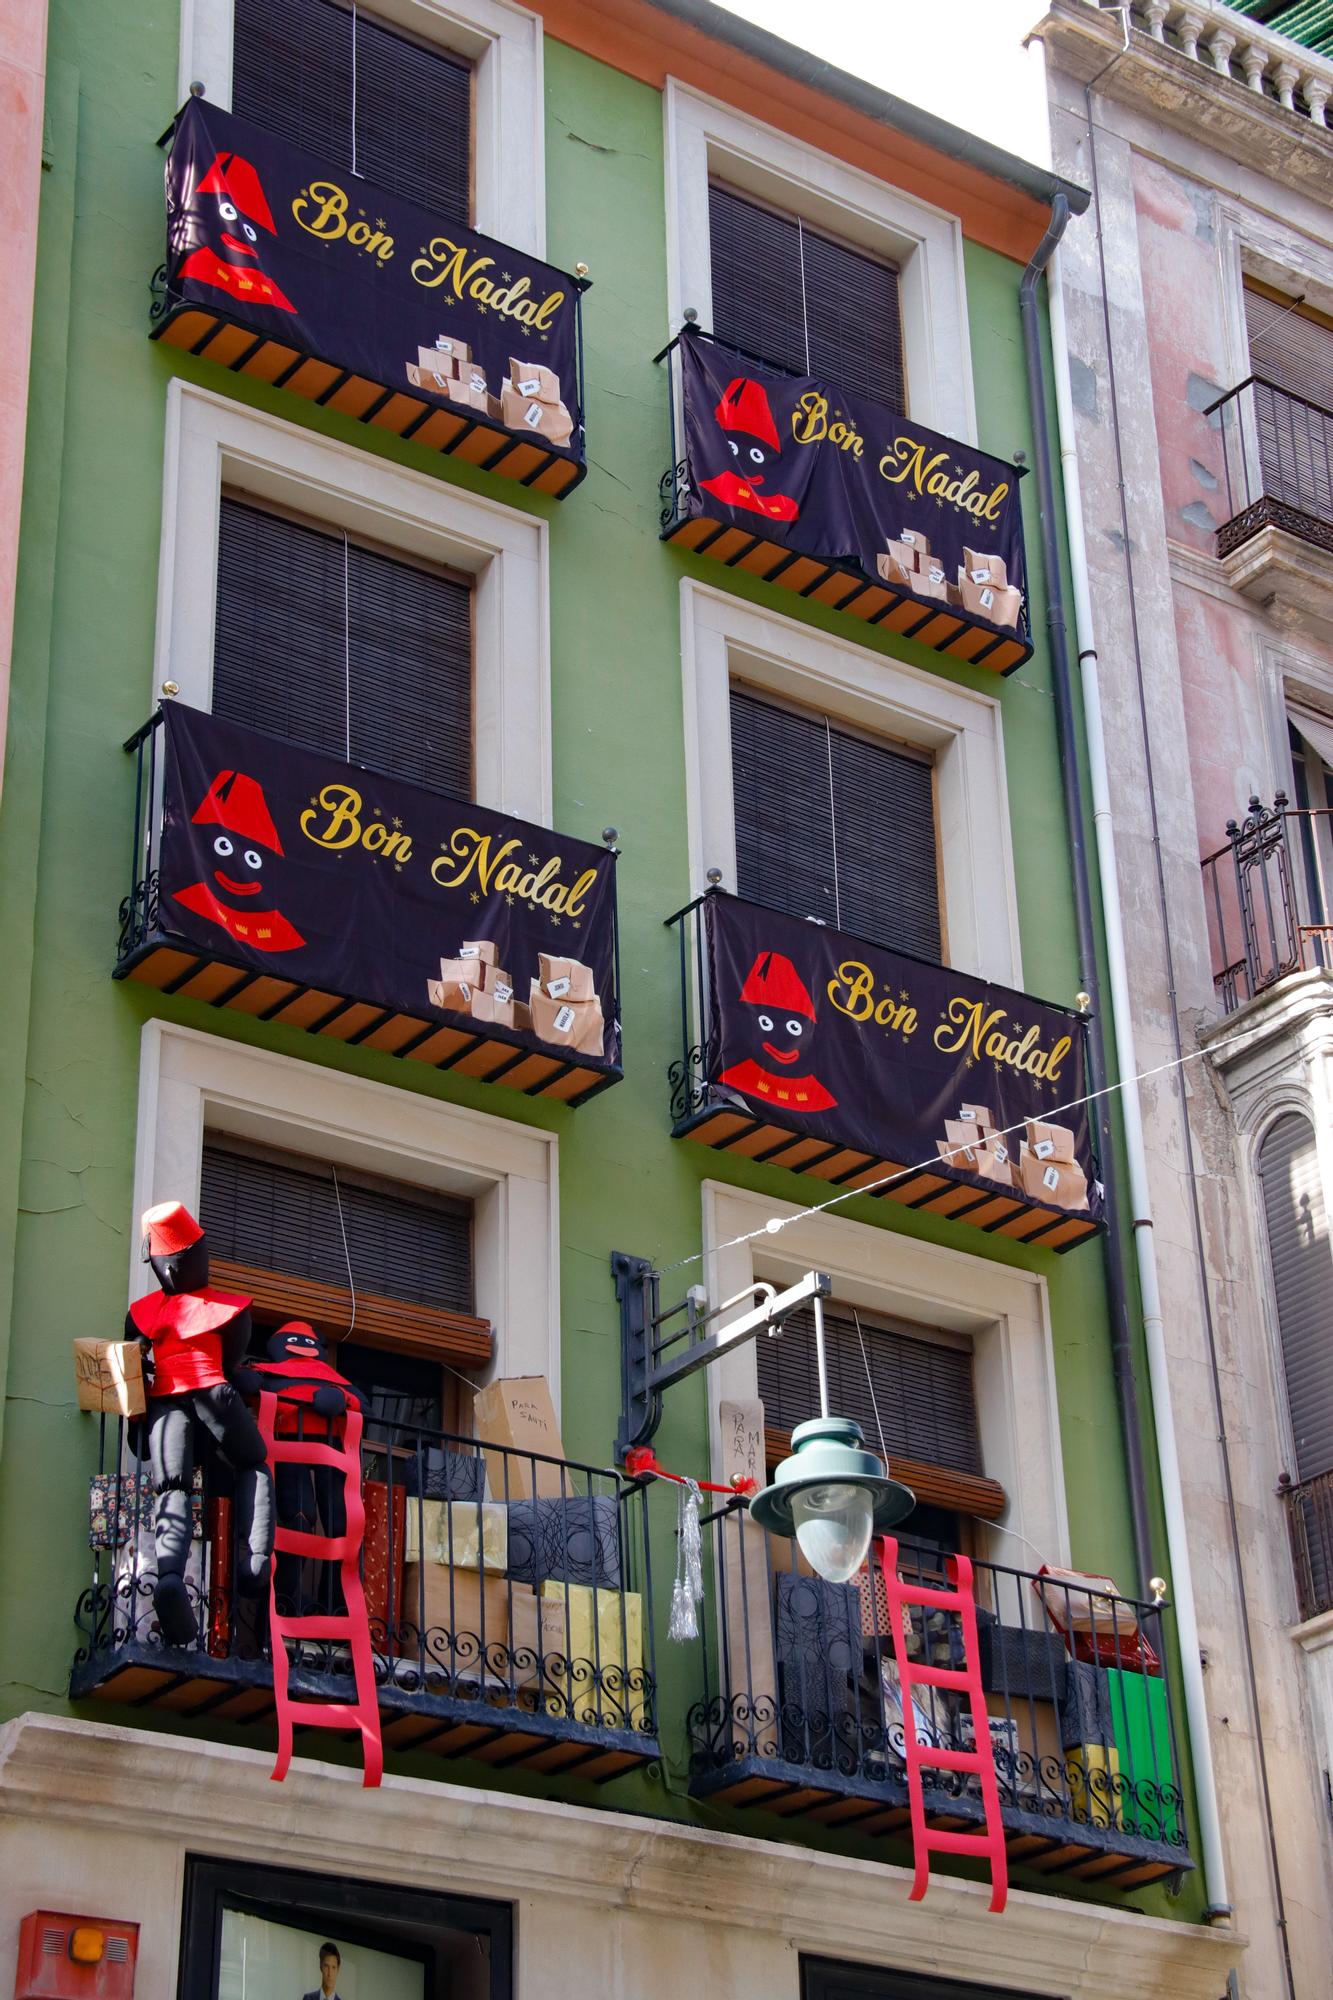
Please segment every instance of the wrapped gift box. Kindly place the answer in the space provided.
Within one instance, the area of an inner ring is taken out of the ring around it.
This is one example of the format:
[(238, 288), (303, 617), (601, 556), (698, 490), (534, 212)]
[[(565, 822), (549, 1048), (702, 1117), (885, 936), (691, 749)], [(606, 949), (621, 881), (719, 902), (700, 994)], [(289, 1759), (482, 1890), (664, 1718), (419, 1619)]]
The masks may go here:
[(1174, 1774), (1165, 1681), (1159, 1676), (1136, 1671), (1106, 1670), (1112, 1729), (1122, 1769), (1134, 1787), (1125, 1797), (1124, 1814), (1142, 1835), (1177, 1842), (1181, 1833), (1179, 1790)]
[(600, 1000), (552, 999), (545, 994), (537, 980), (532, 979), (529, 1001), (533, 1031), (542, 1041), (573, 1051), (601, 1056), (604, 1050), (605, 1026)]
[(516, 1500), (500, 1512), (507, 1513), (508, 1569), (512, 1577), (535, 1587), (549, 1580), (616, 1589), (621, 1581), (619, 1505), (614, 1494)]
[[(563, 1458), (563, 1446), (550, 1392), (544, 1376), (498, 1378), (477, 1391), (474, 1401), (474, 1428), (480, 1441), (506, 1450), (485, 1452), (486, 1475), (491, 1498), (496, 1501), (567, 1496), (569, 1488), (561, 1466), (543, 1461)], [(527, 1454), (543, 1454), (538, 1459)]]
[(578, 1002), (592, 1001), (598, 997), (593, 971), (590, 965), (576, 959), (543, 953), (538, 954), (538, 983), (544, 995), (551, 999)]
[(636, 1591), (597, 1590), (577, 1584), (549, 1581), (542, 1585), (540, 1608), (541, 1652), (547, 1714), (569, 1716), (586, 1725), (628, 1729), (640, 1728), (647, 1707), (642, 1674), (642, 1599)]
[[(155, 1516), (156, 1499), (151, 1471), (144, 1467), (133, 1473), (99, 1473), (90, 1477), (89, 1548), (107, 1548), (128, 1542), (135, 1528), (137, 1495), (137, 1517), (140, 1530), (146, 1529), (151, 1537)], [(196, 1466), (193, 1476), (192, 1511), (192, 1539), (199, 1542), (203, 1533), (203, 1472)]]
[(73, 1342), (77, 1401), (80, 1410), (130, 1417), (144, 1414), (146, 1406), (143, 1372), (143, 1346), (139, 1340), (117, 1341), (77, 1337)]
[(551, 404), (558, 404), (561, 400), (560, 378), (556, 372), (541, 364), (524, 361), (510, 357), (508, 382), (522, 396)]
[(388, 1632), (400, 1620), (406, 1555), (406, 1523), (408, 1512), (408, 1495), (403, 1484), (394, 1484), (390, 1509), (390, 1487), (383, 1481), (365, 1480), (362, 1488), (365, 1513), (362, 1571), (367, 1614), (372, 1633), (372, 1642), (378, 1645), (380, 1631)]
[(423, 1561), (471, 1570), (481, 1568), (502, 1572), (508, 1567), (508, 1519), (506, 1507), (492, 1503), (415, 1499), (406, 1513), (404, 1560), (411, 1565)]
[(1031, 1154), (1040, 1161), (1075, 1162), (1075, 1134), (1071, 1128), (1030, 1119), (1025, 1122), (1025, 1139)]

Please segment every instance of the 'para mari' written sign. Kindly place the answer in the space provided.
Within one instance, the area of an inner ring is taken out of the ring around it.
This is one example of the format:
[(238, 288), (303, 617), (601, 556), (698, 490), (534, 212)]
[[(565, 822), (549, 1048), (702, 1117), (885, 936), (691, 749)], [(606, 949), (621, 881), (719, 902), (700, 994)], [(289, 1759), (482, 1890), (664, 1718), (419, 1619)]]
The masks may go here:
[(685, 524), (717, 523), (728, 532), (718, 537), (691, 524), (668, 533), (674, 538), (944, 650), (1006, 671), (1028, 656), (1025, 564), (1017, 469), (918, 424), (896, 411), (824, 380), (770, 370), (703, 336), (684, 335), (679, 345), (684, 419), (685, 477), (677, 504)]
[(200, 952), (268, 979), (351, 998), (423, 1027), (438, 1021), (589, 1069), (614, 1070), (620, 1055), (614, 969), (614, 854), (602, 848), (356, 767), (173, 703), (165, 708), (166, 755), (157, 903), (158, 941), (187, 943)]
[[(1019, 1210), (1040, 1210), (1068, 1242), (1097, 1226), (1103, 1205), (1084, 1098), (1086, 1022), (1079, 1016), (1022, 994), (715, 892), (705, 906), (709, 1030), (704, 1055), (704, 1098), (689, 1121), (698, 1137), (751, 1149), (756, 1125), (801, 1135), (802, 1146), (762, 1145), (761, 1156), (811, 1172), (834, 1168), (834, 1178), (852, 1188), (914, 1168), (896, 1192), (960, 1217), (970, 1208), (997, 1228), (1018, 1217), (1008, 1234), (1036, 1235)], [(746, 1114), (727, 1129), (726, 1109)], [(976, 1192), (965, 1200), (953, 1182)], [(1065, 1230), (1064, 1217), (1083, 1225)]]
[[(203, 352), (387, 427), (452, 449), (455, 434), (476, 428), (504, 454), (504, 431), (528, 443), (534, 466), (553, 454), (568, 462), (558, 479), (571, 484), (584, 460), (578, 348), (580, 281), (299, 150), (263, 128), (192, 97), (178, 115), (166, 171), (168, 238), (165, 299), (157, 332), (179, 342), (199, 324)], [(216, 313), (231, 330), (216, 355), (208, 331)]]

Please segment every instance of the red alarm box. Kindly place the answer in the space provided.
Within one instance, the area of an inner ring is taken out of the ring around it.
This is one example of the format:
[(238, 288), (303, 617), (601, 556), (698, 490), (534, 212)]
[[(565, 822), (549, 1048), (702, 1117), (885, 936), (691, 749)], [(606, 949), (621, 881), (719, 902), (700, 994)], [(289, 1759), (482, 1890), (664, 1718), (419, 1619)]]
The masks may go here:
[(133, 1923), (37, 1910), (21, 1920), (14, 2000), (86, 2000), (133, 2000), (139, 1925)]

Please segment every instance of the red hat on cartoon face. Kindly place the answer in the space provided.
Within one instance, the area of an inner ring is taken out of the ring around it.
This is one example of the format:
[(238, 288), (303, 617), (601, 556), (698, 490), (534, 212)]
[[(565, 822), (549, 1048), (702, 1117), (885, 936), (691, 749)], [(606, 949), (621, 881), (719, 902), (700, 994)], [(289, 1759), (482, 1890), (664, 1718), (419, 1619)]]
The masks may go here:
[(780, 451), (780, 440), (766, 392), (758, 383), (748, 378), (735, 378), (728, 385), (715, 410), (716, 419), (724, 430), (741, 432), (762, 441), (776, 451)]
[(245, 217), (276, 235), (276, 227), (256, 170), (251, 163), (232, 152), (217, 154), (208, 172), (199, 184), (198, 193), (228, 197)]
[(168, 1257), (181, 1253), (203, 1237), (204, 1230), (182, 1203), (167, 1202), (146, 1210), (141, 1217), (141, 1231), (146, 1240), (150, 1257)]
[(215, 776), (203, 801), (192, 817), (192, 824), (217, 824), (244, 840), (256, 842), (282, 857), (284, 851), (259, 783), (245, 774), (232, 771), (222, 771)]
[(766, 952), (760, 954), (746, 979), (739, 997), (742, 1002), (769, 1007), (776, 1013), (800, 1014), (813, 1022), (816, 1018), (813, 1002), (791, 960), (780, 954)]

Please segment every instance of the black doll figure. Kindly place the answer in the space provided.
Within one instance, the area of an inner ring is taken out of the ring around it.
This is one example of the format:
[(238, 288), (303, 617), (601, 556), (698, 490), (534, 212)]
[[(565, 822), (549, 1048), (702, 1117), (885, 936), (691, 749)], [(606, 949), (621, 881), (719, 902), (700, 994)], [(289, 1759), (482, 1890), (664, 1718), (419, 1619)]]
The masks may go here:
[(727, 441), (730, 463), (723, 472), (700, 481), (700, 486), (729, 507), (759, 514), (775, 521), (788, 522), (799, 518), (799, 505), (791, 495), (761, 490), (775, 470), (779, 472), (780, 438), (766, 391), (757, 381), (739, 376), (729, 384), (714, 412)]
[(738, 999), (747, 1007), (754, 1051), (725, 1069), (718, 1081), (752, 1098), (802, 1115), (833, 1108), (837, 1100), (810, 1068), (816, 1027), (815, 1004), (791, 960), (780, 953), (761, 952), (745, 981)]
[[(248, 1396), (267, 1390), (280, 1395), (274, 1421), (274, 1436), (320, 1442), (336, 1435), (350, 1401), (365, 1412), (365, 1398), (327, 1362), (322, 1338), (306, 1322), (294, 1321), (283, 1326), (266, 1342), (267, 1361), (250, 1363), (237, 1372), (236, 1381)], [(343, 1474), (336, 1466), (278, 1463), (274, 1468), (278, 1522), (285, 1529), (337, 1539), (346, 1534), (347, 1522)], [(299, 1602), (303, 1557), (279, 1552), (276, 1568), (277, 1595), (282, 1610), (299, 1615), (307, 1608)], [(342, 1595), (335, 1571), (329, 1580), (330, 1610), (342, 1611)]]
[(156, 1502), (153, 1522), (158, 1571), (152, 1599), (165, 1643), (187, 1647), (197, 1639), (197, 1625), (184, 1577), (190, 1546), (193, 1471), (200, 1437), (214, 1442), (233, 1469), (239, 1545), (238, 1587), (251, 1594), (261, 1593), (268, 1580), (273, 1540), (272, 1490), (263, 1440), (253, 1417), (227, 1375), (244, 1354), (250, 1335), (250, 1300), (210, 1288), (207, 1243), (202, 1227), (182, 1204), (173, 1202), (147, 1210), (142, 1219), (144, 1250), (162, 1289), (133, 1303), (126, 1320), (127, 1337), (141, 1339), (151, 1350), (151, 1383), (148, 1389), (147, 1431)]

